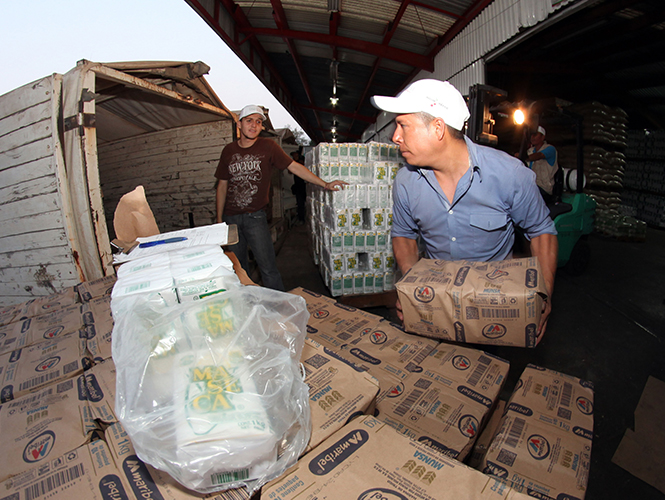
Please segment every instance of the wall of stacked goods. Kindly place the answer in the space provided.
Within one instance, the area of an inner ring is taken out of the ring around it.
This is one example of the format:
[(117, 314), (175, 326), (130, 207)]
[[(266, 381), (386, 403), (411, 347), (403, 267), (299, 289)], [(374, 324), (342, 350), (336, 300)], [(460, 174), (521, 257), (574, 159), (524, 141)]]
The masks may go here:
[(392, 183), (402, 162), (396, 145), (371, 142), (366, 144), (354, 143), (321, 143), (306, 155), (306, 166), (326, 182), (338, 179), (349, 183), (342, 191), (327, 191), (308, 183), (308, 203), (312, 253), (327, 286), (333, 296), (382, 293), (394, 289), (394, 278), (395, 264), (390, 237), (392, 222)]
[(637, 218), (656, 227), (665, 227), (665, 131), (628, 131), (628, 146), (626, 150), (627, 160), (625, 176), (625, 188), (622, 199), (624, 209)]
[[(582, 117), (583, 159), (585, 182), (584, 192), (592, 197), (597, 203), (595, 226), (596, 231), (610, 236), (640, 239), (646, 237), (646, 224), (627, 213), (624, 207), (625, 183), (627, 160), (626, 151), (628, 144), (628, 117), (623, 109), (595, 102), (571, 105), (566, 109)], [(563, 144), (559, 143), (548, 133), (548, 137), (559, 151), (559, 163), (563, 168), (572, 170), (576, 168), (577, 147), (574, 138), (574, 131), (571, 126), (568, 133), (564, 135)]]

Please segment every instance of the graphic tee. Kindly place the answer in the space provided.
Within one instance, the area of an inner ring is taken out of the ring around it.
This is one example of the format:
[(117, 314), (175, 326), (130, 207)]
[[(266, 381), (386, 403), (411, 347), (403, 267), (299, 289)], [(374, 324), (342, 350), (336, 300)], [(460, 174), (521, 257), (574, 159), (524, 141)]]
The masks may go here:
[(264, 138), (259, 138), (250, 148), (243, 148), (239, 146), (237, 141), (229, 144), (223, 149), (215, 175), (219, 179), (229, 181), (224, 210), (224, 215), (236, 215), (254, 212), (263, 209), (268, 205), (272, 171), (273, 167), (280, 170), (286, 169), (293, 161), (274, 141)]

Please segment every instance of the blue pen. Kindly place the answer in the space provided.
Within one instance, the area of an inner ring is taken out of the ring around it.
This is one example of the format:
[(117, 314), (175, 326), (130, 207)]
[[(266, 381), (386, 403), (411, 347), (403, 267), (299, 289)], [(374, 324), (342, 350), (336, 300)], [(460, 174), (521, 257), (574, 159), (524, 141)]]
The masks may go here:
[(140, 243), (138, 248), (146, 248), (151, 247), (162, 244), (172, 243), (179, 242), (187, 240), (187, 238), (185, 237), (171, 237), (173, 238), (169, 238), (161, 240), (157, 240), (149, 242)]

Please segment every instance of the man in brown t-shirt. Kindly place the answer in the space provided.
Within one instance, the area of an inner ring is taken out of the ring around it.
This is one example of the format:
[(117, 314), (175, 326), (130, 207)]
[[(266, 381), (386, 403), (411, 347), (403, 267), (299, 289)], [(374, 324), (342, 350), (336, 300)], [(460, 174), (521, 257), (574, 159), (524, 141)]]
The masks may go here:
[(218, 180), (216, 195), (216, 205), (217, 221), (237, 225), (239, 241), (228, 249), (234, 252), (245, 271), (249, 274), (248, 246), (251, 248), (261, 273), (263, 286), (279, 290), (284, 290), (282, 279), (276, 266), (274, 250), (266, 215), (265, 209), (268, 204), (272, 169), (287, 170), (304, 180), (322, 187), (327, 190), (337, 190), (346, 183), (336, 180), (328, 183), (316, 176), (303, 165), (294, 161), (272, 140), (259, 137), (265, 116), (261, 107), (253, 105), (243, 107), (239, 117), (239, 126), (240, 136), (238, 140), (227, 145), (223, 150), (215, 175)]

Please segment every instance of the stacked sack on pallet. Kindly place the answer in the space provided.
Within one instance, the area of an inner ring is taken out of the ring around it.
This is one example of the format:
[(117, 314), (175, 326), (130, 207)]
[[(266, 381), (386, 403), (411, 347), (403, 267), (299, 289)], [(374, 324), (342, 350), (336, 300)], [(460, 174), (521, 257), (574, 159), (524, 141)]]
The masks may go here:
[(629, 158), (626, 168), (625, 185), (628, 189), (623, 193), (623, 204), (633, 209), (633, 215), (648, 223), (657, 227), (665, 227), (665, 132), (642, 130), (629, 132), (629, 144), (627, 152)]
[[(615, 237), (641, 237), (647, 227), (638, 220), (627, 216), (621, 210), (627, 161), (625, 152), (628, 143), (627, 114), (620, 108), (614, 108), (595, 101), (571, 106), (567, 109), (583, 117), (583, 153), (585, 188), (584, 192), (593, 198), (597, 204), (595, 228), (600, 233)], [(560, 164), (573, 170), (577, 160), (576, 146), (571, 144), (558, 147)], [(574, 192), (576, 186), (569, 186), (566, 182), (566, 188)]]

